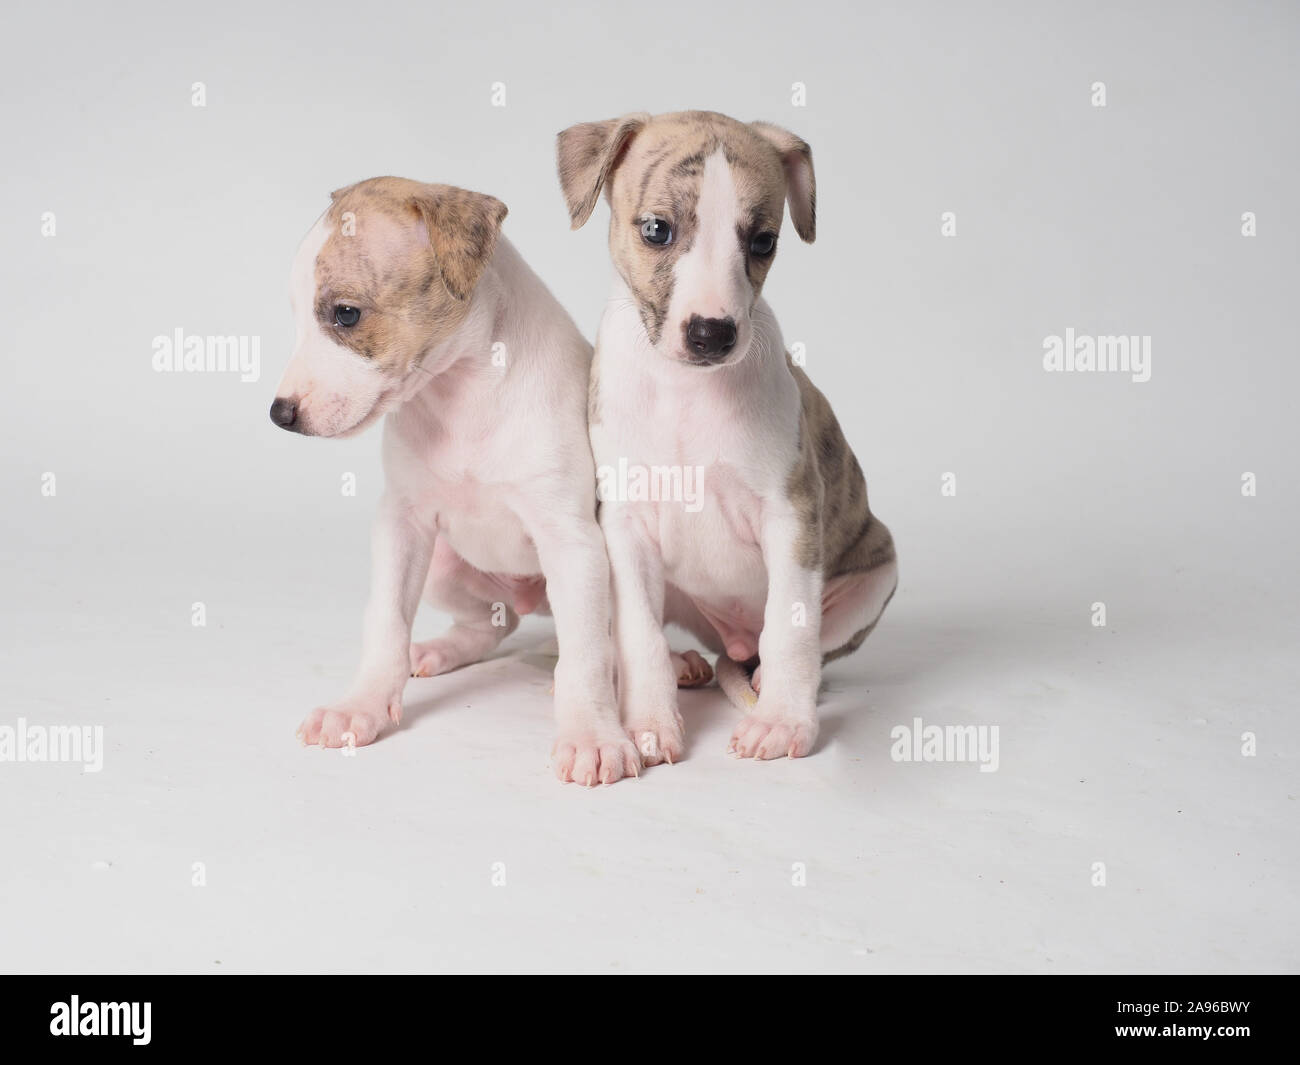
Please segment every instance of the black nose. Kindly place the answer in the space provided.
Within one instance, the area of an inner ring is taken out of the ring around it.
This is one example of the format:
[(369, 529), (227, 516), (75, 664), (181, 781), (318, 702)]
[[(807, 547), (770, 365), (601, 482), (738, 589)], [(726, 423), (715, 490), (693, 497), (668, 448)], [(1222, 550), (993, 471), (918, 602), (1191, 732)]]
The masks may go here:
[(281, 428), (290, 429), (294, 427), (298, 413), (296, 401), (290, 399), (276, 398), (270, 408), (270, 419)]
[(713, 360), (721, 359), (734, 347), (737, 337), (736, 327), (733, 318), (703, 318), (697, 315), (692, 315), (685, 329), (687, 348), (706, 359)]

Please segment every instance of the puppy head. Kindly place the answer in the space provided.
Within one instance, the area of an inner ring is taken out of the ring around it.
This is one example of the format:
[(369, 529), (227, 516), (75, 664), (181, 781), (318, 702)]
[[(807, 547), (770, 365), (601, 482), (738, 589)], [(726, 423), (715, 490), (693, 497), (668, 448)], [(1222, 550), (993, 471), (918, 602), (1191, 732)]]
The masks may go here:
[(574, 229), (589, 219), (603, 186), (611, 207), (610, 244), (614, 265), (631, 291), (649, 339), (660, 356), (691, 365), (715, 367), (739, 361), (747, 355), (753, 335), (751, 313), (774, 258), (786, 201), (795, 230), (805, 242), (815, 237), (815, 183), (810, 149), (804, 141), (779, 127), (759, 122), (745, 124), (713, 112), (689, 112), (653, 117), (643, 114), (575, 126), (558, 135), (558, 170)]
[(451, 187), (387, 177), (368, 180), (333, 193), (332, 203), (303, 240), (292, 267), (290, 300), (297, 327), (297, 345), (271, 408), (271, 419), (281, 427), (308, 435), (345, 436), (360, 431), (406, 399), (416, 374), (437, 373), (441, 367), (423, 365), (425, 355), (456, 332), (468, 312), (471, 294), (494, 249), (506, 206), (492, 197)]

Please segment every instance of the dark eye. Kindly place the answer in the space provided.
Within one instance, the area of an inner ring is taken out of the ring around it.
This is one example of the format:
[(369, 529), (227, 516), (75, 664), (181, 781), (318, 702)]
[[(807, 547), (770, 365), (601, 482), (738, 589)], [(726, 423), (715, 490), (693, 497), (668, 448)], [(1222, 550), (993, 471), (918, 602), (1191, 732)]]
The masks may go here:
[(774, 251), (777, 239), (776, 234), (771, 232), (761, 232), (753, 237), (750, 242), (750, 251), (754, 256), (766, 257)]
[(670, 225), (667, 221), (653, 216), (649, 216), (643, 220), (641, 227), (641, 234), (645, 242), (653, 245), (664, 246), (670, 243), (672, 239), (672, 230)]
[(337, 305), (334, 309), (334, 319), (336, 324), (342, 327), (351, 327), (356, 325), (359, 319), (361, 313), (359, 309), (348, 305)]

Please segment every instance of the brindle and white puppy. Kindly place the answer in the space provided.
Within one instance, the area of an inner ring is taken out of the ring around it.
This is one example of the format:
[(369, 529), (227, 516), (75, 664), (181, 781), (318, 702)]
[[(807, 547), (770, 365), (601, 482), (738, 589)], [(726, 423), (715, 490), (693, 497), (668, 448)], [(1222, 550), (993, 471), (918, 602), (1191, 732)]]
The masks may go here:
[[(375, 178), (341, 190), (304, 239), (292, 268), (291, 301), (298, 331), (297, 346), (270, 412), (276, 425), (308, 436), (348, 436), (387, 415), (383, 443), (386, 491), (373, 531), (371, 596), (365, 612), (361, 666), (348, 696), (307, 716), (298, 732), (304, 742), (328, 747), (368, 743), (400, 716), (407, 677), (437, 675), (480, 660), (519, 624), (519, 615), (550, 606), (561, 652), (554, 678), (558, 736), (553, 758), (561, 780), (610, 783), (639, 770), (638, 754), (620, 726), (613, 685), (608, 563), (595, 515), (594, 475), (585, 418), (591, 347), (549, 291), (499, 231), (507, 207), (489, 195), (395, 178)], [(421, 596), (455, 621), (438, 639), (410, 646), (412, 621)]]
[(603, 187), (611, 207), (609, 241), (617, 277), (598, 332), (589, 405), (590, 430), (598, 471), (627, 463), (627, 469), (703, 468), (705, 506), (601, 497), (600, 519), (612, 566), (619, 697), (624, 724), (647, 764), (680, 757), (684, 740), (663, 623), (677, 622), (719, 653), (718, 681), (746, 714), (732, 735), (730, 751), (762, 759), (810, 753), (818, 730), (816, 702), (823, 662), (856, 650), (876, 623), (897, 584), (897, 568), (891, 534), (869, 509), (864, 477), (824, 397), (788, 356), (775, 317), (760, 293), (774, 256), (786, 202), (797, 234), (810, 243), (815, 235), (815, 184), (810, 148), (795, 135), (766, 123), (745, 124), (716, 113), (690, 112), (653, 117), (642, 114), (572, 127), (558, 136), (558, 169), (574, 229), (588, 221)]

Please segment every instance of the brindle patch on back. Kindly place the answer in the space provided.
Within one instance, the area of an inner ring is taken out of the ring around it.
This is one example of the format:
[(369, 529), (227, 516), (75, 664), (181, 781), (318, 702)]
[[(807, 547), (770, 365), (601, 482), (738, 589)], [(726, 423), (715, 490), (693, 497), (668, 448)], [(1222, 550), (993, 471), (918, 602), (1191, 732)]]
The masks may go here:
[(787, 480), (787, 493), (798, 514), (804, 533), (796, 548), (798, 562), (807, 568), (820, 567), (826, 581), (853, 572), (868, 571), (895, 559), (894, 543), (887, 527), (870, 512), (865, 477), (842, 432), (827, 399), (787, 354), (787, 364), (799, 387), (802, 405), (797, 460)]
[[(383, 372), (398, 375), (406, 372), (422, 354), (457, 330), (469, 309), (468, 297), (493, 251), (506, 207), (492, 197), (455, 188), (388, 177), (371, 179), (335, 192), (326, 216), (332, 230), (316, 259), (316, 317), (322, 329), (337, 342), (374, 362)], [(340, 304), (358, 308), (362, 313), (357, 325), (345, 328), (335, 323), (335, 308)], [(352, 214), (351, 236), (343, 217)]]

